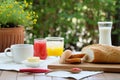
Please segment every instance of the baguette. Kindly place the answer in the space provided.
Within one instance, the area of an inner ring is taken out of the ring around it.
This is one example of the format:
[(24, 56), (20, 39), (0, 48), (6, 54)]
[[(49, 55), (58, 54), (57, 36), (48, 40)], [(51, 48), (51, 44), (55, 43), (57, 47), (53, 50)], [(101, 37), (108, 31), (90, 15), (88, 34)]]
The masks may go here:
[(112, 46), (105, 45), (101, 44), (94, 44), (92, 45), (91, 45), (84, 47), (81, 51), (87, 55), (86, 61), (88, 62), (99, 63), (120, 63), (120, 47)]

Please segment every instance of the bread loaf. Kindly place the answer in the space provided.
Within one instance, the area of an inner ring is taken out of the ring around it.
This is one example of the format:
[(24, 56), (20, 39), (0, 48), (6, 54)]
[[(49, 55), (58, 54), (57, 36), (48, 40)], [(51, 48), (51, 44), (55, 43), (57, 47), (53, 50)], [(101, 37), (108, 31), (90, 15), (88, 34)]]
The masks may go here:
[(91, 45), (84, 47), (81, 51), (87, 55), (87, 59), (86, 60), (87, 62), (100, 63), (120, 63), (120, 47), (112, 46), (105, 45), (99, 44), (95, 44)]
[(65, 60), (69, 58), (71, 56), (72, 52), (71, 50), (65, 50), (61, 56), (59, 62), (59, 63), (63, 64), (67, 62)]

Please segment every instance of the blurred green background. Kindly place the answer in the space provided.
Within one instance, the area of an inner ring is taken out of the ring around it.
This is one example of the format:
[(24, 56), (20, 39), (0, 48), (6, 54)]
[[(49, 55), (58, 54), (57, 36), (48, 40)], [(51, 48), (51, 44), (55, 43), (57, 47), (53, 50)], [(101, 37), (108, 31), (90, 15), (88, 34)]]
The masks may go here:
[[(100, 21), (111, 21), (115, 24), (113, 24), (112, 33), (112, 43), (117, 46), (120, 45), (120, 34), (119, 36), (120, 30), (120, 0), (27, 0), (25, 1), (34, 3), (31, 5), (33, 6), (32, 10), (34, 10), (38, 16), (37, 24), (36, 24), (30, 28), (27, 28), (26, 26), (26, 36), (25, 43), (33, 43), (34, 38), (44, 38), (48, 36), (60, 36), (65, 38), (65, 49), (79, 50), (83, 47), (89, 44), (99, 43), (98, 42), (98, 27), (97, 22)], [(20, 1), (24, 1), (22, 0), (17, 0)]]

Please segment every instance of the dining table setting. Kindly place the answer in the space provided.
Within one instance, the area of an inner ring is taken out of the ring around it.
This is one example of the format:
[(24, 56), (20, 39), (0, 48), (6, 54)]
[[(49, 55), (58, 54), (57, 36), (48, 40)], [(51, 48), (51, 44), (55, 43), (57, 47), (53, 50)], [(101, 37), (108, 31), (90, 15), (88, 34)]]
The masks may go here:
[[(47, 59), (43, 60), (40, 61), (39, 67), (30, 67), (23, 63), (19, 64), (20, 63), (15, 63), (12, 59), (6, 56), (5, 53), (1, 53), (0, 56), (0, 80), (26, 80), (24, 79), (31, 80), (38, 80), (42, 79), (47, 80), (118, 80), (120, 79), (119, 72), (117, 72), (115, 71), (117, 70), (119, 71), (120, 69), (120, 67), (116, 68), (118, 69), (114, 69), (112, 70), (116, 72), (114, 72), (110, 72), (112, 68), (107, 68), (108, 72), (104, 71), (104, 67), (103, 69), (102, 67), (103, 70), (99, 70), (99, 67), (98, 69), (96, 68), (94, 69), (93, 65), (91, 63), (91, 66), (86, 63), (69, 64), (60, 64), (59, 62), (60, 58), (56, 57), (48, 57)], [(75, 71), (76, 72), (72, 72), (71, 70)], [(93, 68), (91, 68), (89, 67), (93, 67)], [(83, 67), (81, 66), (84, 65)], [(100, 64), (99, 65), (100, 67)]]
[[(35, 56), (31, 56), (25, 60), (21, 62), (18, 61), (21, 59), (15, 60), (14, 59), (15, 55), (13, 56), (12, 52), (4, 52), (0, 53), (0, 80), (26, 80), (24, 79), (33, 80), (37, 80), (41, 79), (50, 80), (85, 80), (119, 80), (120, 78), (119, 74), (120, 70), (120, 64), (116, 64), (106, 63), (108, 64), (102, 63), (93, 63), (89, 62), (89, 63), (85, 61), (86, 59), (86, 54), (85, 54), (81, 52), (73, 52), (69, 50), (65, 50), (60, 57), (53, 56), (49, 56), (45, 59), (41, 59)], [(77, 62), (72, 59), (76, 58), (77, 57), (82, 57)], [(20, 44), (19, 46), (27, 45), (27, 46), (32, 44)], [(70, 55), (68, 58), (66, 57), (66, 53)], [(98, 45), (100, 44), (96, 44), (94, 45)], [(73, 60), (72, 62), (71, 64), (71, 60)], [(69, 60), (64, 60), (67, 59), (68, 59)], [(22, 57), (23, 59), (23, 54)], [(18, 55), (17, 57), (19, 58)], [(92, 44), (91, 46), (93, 46)], [(66, 59), (63, 59), (64, 58)]]
[[(14, 44), (4, 50), (4, 52), (1, 52), (0, 55), (0, 80), (47, 80), (120, 80), (120, 46), (113, 46), (111, 42), (110, 33), (112, 22), (98, 22), (99, 28), (99, 33), (100, 31), (99, 38), (99, 43), (87, 45), (82, 48), (81, 51), (73, 51), (68, 49), (64, 49), (64, 38), (62, 37), (52, 37), (40, 38), (34, 39), (34, 44)], [(106, 39), (107, 36), (107, 41)]]

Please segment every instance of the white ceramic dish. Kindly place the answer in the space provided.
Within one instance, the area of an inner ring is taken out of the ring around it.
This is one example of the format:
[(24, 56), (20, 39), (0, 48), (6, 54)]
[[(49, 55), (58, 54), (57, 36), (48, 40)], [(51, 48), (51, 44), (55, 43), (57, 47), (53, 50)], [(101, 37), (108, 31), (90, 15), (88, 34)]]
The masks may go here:
[(22, 62), (24, 63), (22, 64), (24, 64), (29, 67), (39, 67), (40, 66), (40, 62), (42, 61), (36, 62), (29, 62), (26, 60)]

